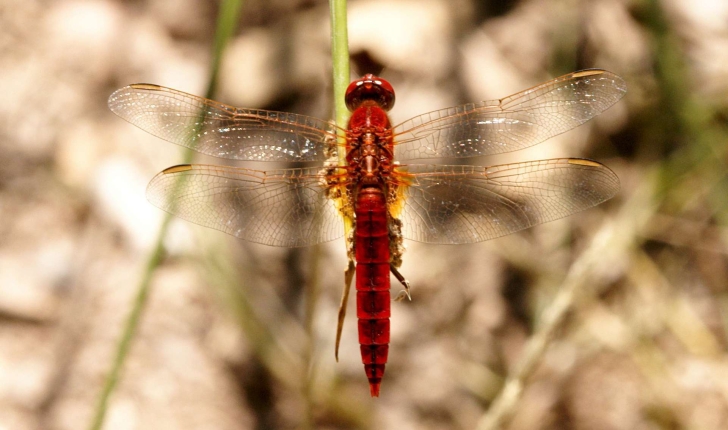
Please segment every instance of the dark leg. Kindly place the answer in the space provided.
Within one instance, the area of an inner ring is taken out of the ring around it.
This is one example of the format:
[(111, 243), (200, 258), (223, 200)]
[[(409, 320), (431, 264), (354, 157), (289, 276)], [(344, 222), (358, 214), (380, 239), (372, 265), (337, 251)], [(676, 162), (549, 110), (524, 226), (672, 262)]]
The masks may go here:
[(404, 290), (400, 291), (397, 296), (394, 300), (396, 301), (400, 301), (407, 297), (411, 302), (410, 286), (409, 282), (404, 277), (397, 269), (397, 268), (390, 264), (390, 269), (392, 273), (397, 279), (404, 287)]

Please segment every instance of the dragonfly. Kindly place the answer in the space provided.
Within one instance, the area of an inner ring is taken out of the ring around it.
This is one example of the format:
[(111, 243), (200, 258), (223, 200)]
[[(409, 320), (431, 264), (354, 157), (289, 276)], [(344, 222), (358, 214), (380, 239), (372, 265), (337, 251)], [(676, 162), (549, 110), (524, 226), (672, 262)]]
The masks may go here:
[(167, 168), (151, 179), (146, 192), (149, 202), (181, 218), (252, 242), (281, 247), (309, 246), (345, 237), (349, 262), (339, 314), (335, 353), (337, 357), (351, 281), (355, 278), (360, 351), (372, 397), (378, 397), (389, 353), (391, 304), (390, 273), (403, 285), (405, 295), (409, 298), (410, 284), (398, 270), (403, 260), (404, 239), (432, 244), (461, 244), (489, 240), (582, 211), (612, 198), (619, 190), (619, 179), (611, 169), (596, 161), (580, 158), (559, 158), (489, 166), (454, 164), (427, 164), (428, 159), (458, 159), (499, 154), (527, 148), (580, 125), (614, 105), (626, 92), (625, 80), (603, 69), (589, 69), (570, 73), (502, 99), (466, 104), (422, 114), (393, 126), (387, 114), (396, 100), (391, 83), (370, 73), (350, 83), (344, 99), (351, 113), (346, 129), (326, 120), (298, 114), (235, 107), (154, 84), (135, 84), (116, 90), (107, 101), (114, 114), (153, 135), (203, 154), (233, 160), (297, 163), (317, 163), (312, 167), (260, 170), (219, 165), (183, 164)]

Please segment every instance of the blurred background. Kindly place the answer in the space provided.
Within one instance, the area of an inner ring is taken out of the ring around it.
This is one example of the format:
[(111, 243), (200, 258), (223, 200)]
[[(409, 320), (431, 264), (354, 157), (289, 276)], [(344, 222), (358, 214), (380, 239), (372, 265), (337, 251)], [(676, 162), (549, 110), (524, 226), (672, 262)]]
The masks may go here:
[[(591, 0), (587, 1), (361, 0), (348, 4), (352, 74), (381, 73), (397, 90), (394, 123), (431, 110), (473, 101), (500, 98), (570, 71), (598, 66), (623, 76), (629, 87), (625, 98), (594, 121), (530, 149), (474, 162), (485, 164), (556, 157), (590, 157), (607, 165), (619, 175), (623, 190), (610, 202), (571, 217), (485, 243), (450, 247), (408, 243), (401, 271), (413, 284), (413, 301), (393, 303), (390, 357), (380, 399), (371, 399), (359, 354), (352, 300), (337, 364), (333, 353), (337, 311), (346, 263), (344, 240), (313, 248), (289, 249), (250, 244), (176, 219), (172, 224), (163, 261), (154, 274), (151, 293), (119, 385), (111, 398), (105, 429), (472, 429), (487, 422), (503, 385), (525, 357), (535, 357), (535, 365), (508, 406), (508, 429), (728, 429), (728, 256), (728, 144), (728, 3), (723, 0)], [(145, 186), (155, 173), (181, 161), (182, 149), (140, 131), (112, 114), (105, 102), (114, 89), (135, 82), (156, 83), (202, 96), (207, 85), (218, 2), (199, 0), (4, 0), (0, 6), (0, 371), (0, 430), (87, 428), (164, 214), (145, 201)], [(225, 52), (216, 99), (231, 104), (332, 118), (328, 3), (320, 0), (247, 0), (237, 30)], [(542, 354), (528, 353), (544, 319), (567, 282), (573, 290), (564, 322), (552, 328)]]

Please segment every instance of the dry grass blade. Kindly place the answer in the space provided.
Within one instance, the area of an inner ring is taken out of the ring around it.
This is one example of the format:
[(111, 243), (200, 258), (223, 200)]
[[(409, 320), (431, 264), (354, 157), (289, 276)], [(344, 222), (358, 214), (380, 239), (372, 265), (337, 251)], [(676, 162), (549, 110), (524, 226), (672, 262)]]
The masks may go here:
[(512, 374), (508, 376), (500, 393), (489, 409), (480, 419), (477, 426), (478, 430), (498, 430), (515, 412), (526, 383), (540, 361), (572, 306), (577, 295), (581, 293), (595, 293), (595, 287), (602, 284), (599, 279), (595, 279), (595, 268), (607, 265), (629, 251), (635, 244), (636, 233), (643, 229), (655, 211), (652, 196), (657, 176), (654, 172), (645, 178), (642, 185), (622, 208), (618, 216), (612, 221), (606, 222), (595, 235), (590, 245), (572, 265), (551, 304), (545, 309), (540, 318), (538, 328), (525, 347), (522, 357)]

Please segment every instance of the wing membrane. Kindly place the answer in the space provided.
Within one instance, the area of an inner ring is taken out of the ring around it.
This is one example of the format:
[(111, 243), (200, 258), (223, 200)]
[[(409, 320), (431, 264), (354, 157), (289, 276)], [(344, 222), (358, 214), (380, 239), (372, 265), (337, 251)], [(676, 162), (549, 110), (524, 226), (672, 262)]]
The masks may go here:
[(136, 84), (119, 89), (110, 96), (108, 102), (110, 109), (125, 120), (158, 137), (173, 143), (190, 148), (204, 154), (228, 159), (262, 161), (324, 161), (327, 157), (327, 150), (336, 143), (335, 126), (317, 118), (288, 113), (261, 110), (237, 108), (172, 89), (150, 84)]
[(246, 240), (268, 245), (294, 247), (311, 245), (339, 238), (343, 235), (343, 224), (333, 201), (325, 197), (325, 184), (317, 168), (275, 170), (266, 172), (248, 169), (210, 165), (193, 165), (185, 164), (166, 169), (154, 177), (147, 188), (147, 198), (152, 204), (181, 218), (208, 227), (213, 228)]
[(470, 157), (496, 154), (523, 149), (565, 132), (587, 121), (616, 103), (626, 93), (626, 84), (620, 77), (604, 70), (592, 69), (572, 73), (500, 100), (487, 101), (435, 111), (415, 117), (395, 127), (394, 132), (396, 142), (395, 155), (399, 160), (449, 157)]
[(565, 217), (596, 205), (614, 196), (619, 189), (619, 179), (610, 169), (594, 161), (581, 159), (551, 159), (487, 167), (474, 166), (420, 165), (400, 166), (395, 173), (397, 200), (389, 203), (403, 223), (403, 236), (407, 239), (429, 243), (452, 244), (478, 242), (502, 236), (542, 223)]

